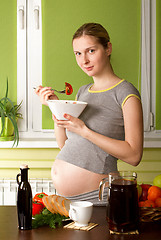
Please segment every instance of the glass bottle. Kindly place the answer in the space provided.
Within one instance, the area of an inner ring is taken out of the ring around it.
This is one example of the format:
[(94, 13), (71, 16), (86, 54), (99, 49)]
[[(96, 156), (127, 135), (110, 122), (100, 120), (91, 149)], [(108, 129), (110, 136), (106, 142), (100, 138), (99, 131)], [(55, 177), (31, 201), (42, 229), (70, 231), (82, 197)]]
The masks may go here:
[[(18, 219), (19, 229), (24, 230), (32, 229), (32, 192), (30, 184), (28, 181), (28, 165), (23, 164), (23, 165), (20, 166), (21, 173), (17, 175), (18, 190), (17, 197), (17, 211)], [(21, 177), (21, 181), (19, 181), (19, 177)]]

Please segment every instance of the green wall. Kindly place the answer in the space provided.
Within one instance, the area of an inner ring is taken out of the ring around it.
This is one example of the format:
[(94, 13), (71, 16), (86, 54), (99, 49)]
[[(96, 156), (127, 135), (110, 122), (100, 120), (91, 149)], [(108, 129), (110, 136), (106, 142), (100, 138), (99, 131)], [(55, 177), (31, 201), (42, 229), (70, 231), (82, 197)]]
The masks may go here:
[(15, 0), (0, 0), (0, 99), (4, 96), (6, 88), (6, 80), (8, 76), (9, 84), (9, 95), (8, 95), (12, 100), (16, 102), (17, 100), (17, 47), (17, 1)]
[[(70, 96), (66, 96), (58, 95), (62, 99), (74, 99), (79, 87), (93, 81), (92, 78), (88, 77), (77, 65), (72, 47), (72, 37), (77, 28), (87, 22), (97, 22), (102, 24), (108, 31), (113, 45), (113, 50), (111, 58), (111, 62), (117, 75), (128, 80), (138, 87), (138, 80), (140, 68), (139, 63), (140, 52), (141, 14), (141, 0), (131, 0), (133, 1), (125, 0), (98, 0), (100, 1), (86, 0), (76, 1), (70, 0), (66, 1), (62, 0), (49, 0), (47, 1), (43, 0), (42, 23), (43, 63), (43, 67), (42, 71), (43, 79), (43, 86), (47, 85), (57, 89), (63, 89), (66, 81), (67, 82), (71, 83), (74, 89), (74, 93)], [(43, 107), (43, 128), (53, 128), (53, 122), (51, 118), (51, 113), (48, 107)]]

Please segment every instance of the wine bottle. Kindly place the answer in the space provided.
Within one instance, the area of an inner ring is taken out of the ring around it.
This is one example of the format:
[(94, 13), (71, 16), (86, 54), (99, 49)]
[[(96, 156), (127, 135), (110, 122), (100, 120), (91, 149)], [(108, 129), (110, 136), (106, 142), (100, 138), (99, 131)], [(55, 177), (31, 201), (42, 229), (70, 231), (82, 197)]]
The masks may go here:
[[(17, 175), (18, 190), (17, 197), (17, 209), (18, 221), (19, 229), (24, 230), (32, 229), (32, 192), (30, 184), (28, 181), (28, 165), (23, 164), (23, 165), (20, 166), (21, 173)], [(19, 181), (19, 177), (21, 177), (21, 181)]]

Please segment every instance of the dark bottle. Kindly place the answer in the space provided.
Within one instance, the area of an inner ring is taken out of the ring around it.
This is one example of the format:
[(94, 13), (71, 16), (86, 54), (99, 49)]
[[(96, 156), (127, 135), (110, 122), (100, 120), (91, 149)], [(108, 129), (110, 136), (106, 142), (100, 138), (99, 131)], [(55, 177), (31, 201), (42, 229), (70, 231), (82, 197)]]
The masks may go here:
[[(24, 230), (32, 229), (32, 192), (31, 187), (28, 181), (28, 165), (21, 165), (20, 168), (21, 172), (22, 173), (17, 175), (18, 190), (17, 199), (17, 209), (18, 219), (19, 229)], [(19, 181), (19, 177), (21, 177), (21, 181)]]

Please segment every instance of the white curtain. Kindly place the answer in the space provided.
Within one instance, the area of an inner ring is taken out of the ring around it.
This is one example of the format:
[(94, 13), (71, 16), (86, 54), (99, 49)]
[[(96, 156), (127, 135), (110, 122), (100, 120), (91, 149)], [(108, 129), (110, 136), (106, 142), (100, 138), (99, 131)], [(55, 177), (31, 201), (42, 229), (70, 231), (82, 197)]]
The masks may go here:
[(151, 58), (150, 53), (150, 27), (151, 23), (150, 18), (150, 0), (142, 0), (142, 16), (141, 43), (141, 92), (143, 108), (144, 124), (144, 131), (150, 131), (151, 120), (150, 105), (150, 80), (151, 72), (150, 68), (151, 62), (150, 63)]

